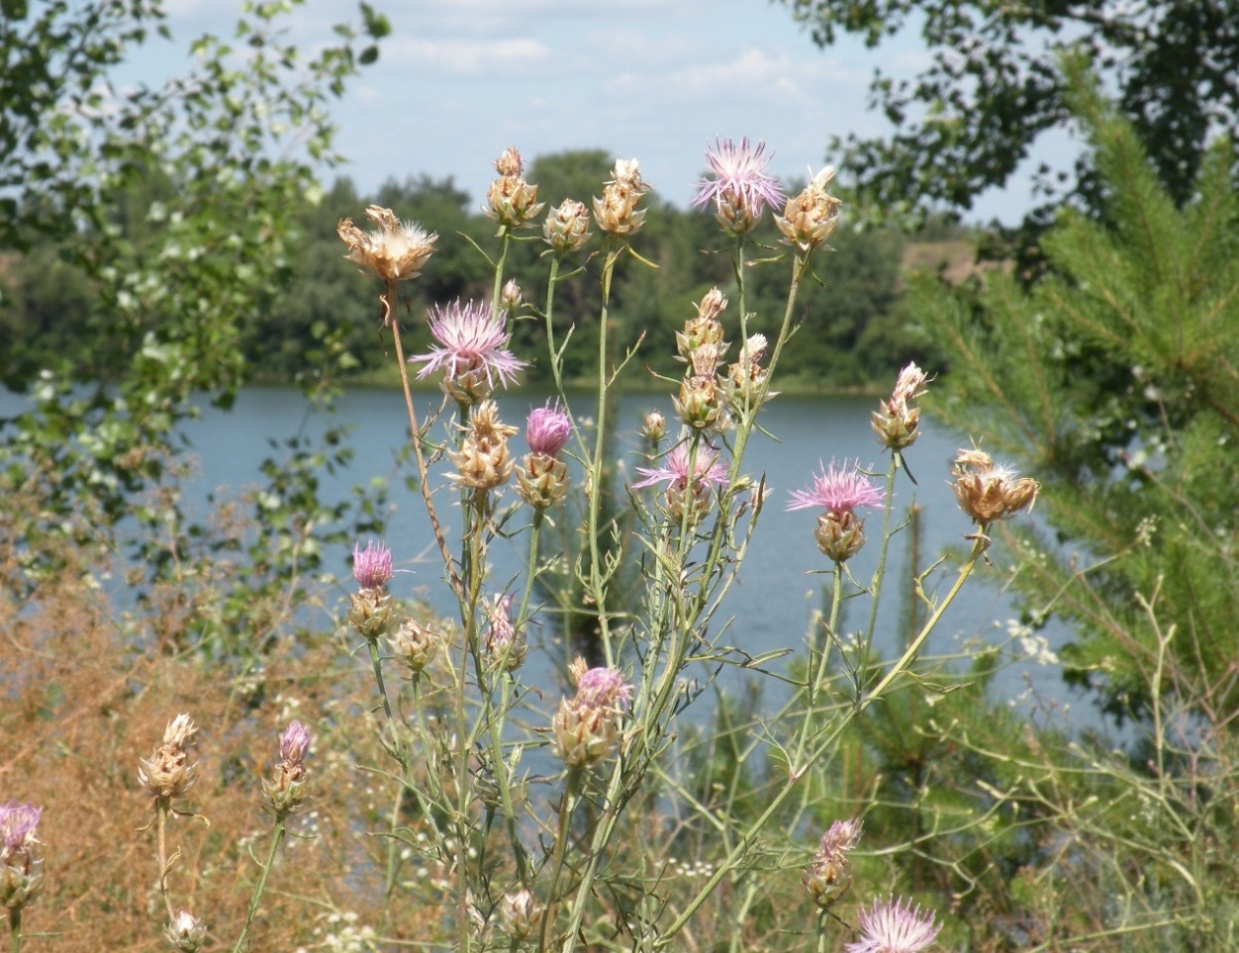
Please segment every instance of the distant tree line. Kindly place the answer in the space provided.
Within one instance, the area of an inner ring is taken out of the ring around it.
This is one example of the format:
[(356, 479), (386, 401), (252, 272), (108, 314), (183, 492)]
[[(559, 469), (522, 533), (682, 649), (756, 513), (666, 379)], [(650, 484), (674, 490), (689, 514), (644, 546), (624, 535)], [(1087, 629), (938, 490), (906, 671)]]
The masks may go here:
[[(315, 200), (308, 199), (296, 214), (297, 238), (284, 245), (281, 285), (243, 317), (241, 348), (255, 378), (271, 381), (300, 381), (327, 363), (363, 374), (391, 365), (379, 329), (379, 305), (371, 286), (344, 261), (335, 226), (342, 217), (360, 219), (368, 203), (380, 204), (440, 235), (430, 266), (411, 286), (411, 313), (403, 319), (414, 349), (428, 343), (423, 314), (433, 303), (485, 297), (490, 293), (487, 264), (470, 241), (483, 245), (495, 226), (452, 180), (423, 176), (385, 184), (373, 195), (363, 195), (344, 177)], [(907, 239), (892, 229), (842, 230), (834, 237), (835, 253), (824, 257), (817, 276), (822, 286), (799, 298), (795, 344), (783, 357), (783, 378), (807, 389), (846, 389), (885, 381), (908, 360), (927, 360), (926, 343), (913, 332), (902, 300), (901, 263)], [(725, 239), (709, 211), (683, 211), (653, 197), (647, 221), (634, 246), (657, 270), (627, 260), (613, 289), (612, 311), (628, 345), (645, 336), (636, 364), (655, 374), (679, 375), (674, 336), (699, 299), (715, 285), (727, 292), (733, 283)], [(22, 251), (0, 251), (0, 377), (9, 388), (22, 389), (38, 372), (72, 356), (106, 378), (118, 371), (106, 363), (126, 358), (86, 334), (98, 292), (66, 251), (66, 241), (89, 242), (88, 234), (64, 238), (33, 234)], [(603, 151), (575, 151), (538, 158), (527, 169), (528, 180), (539, 185), (539, 199), (554, 205), (569, 197), (589, 203), (608, 176), (612, 158)], [(104, 224), (138, 248), (154, 239), (177, 185), (154, 174), (141, 177), (106, 216)], [(556, 319), (564, 333), (571, 325), (581, 363), (566, 366), (569, 375), (589, 375), (598, 306), (589, 273), (595, 263), (584, 259), (584, 272), (557, 291)], [(752, 331), (771, 331), (781, 317), (787, 268), (773, 260), (747, 289)], [(508, 271), (534, 306), (543, 298), (538, 258), (547, 248), (533, 229), (509, 256)], [(537, 356), (541, 349), (542, 323), (530, 320), (514, 326), (514, 344), (523, 355)], [(783, 251), (776, 228), (767, 220), (758, 236), (774, 259)], [(525, 378), (533, 383), (550, 379), (546, 367), (536, 362)]]

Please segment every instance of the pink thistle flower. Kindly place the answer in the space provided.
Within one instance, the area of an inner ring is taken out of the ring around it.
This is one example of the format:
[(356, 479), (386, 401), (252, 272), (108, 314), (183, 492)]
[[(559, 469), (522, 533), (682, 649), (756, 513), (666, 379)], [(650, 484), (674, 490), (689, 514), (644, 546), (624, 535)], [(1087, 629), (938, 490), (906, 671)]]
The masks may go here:
[(281, 761), (290, 766), (294, 765), (299, 766), (303, 764), (311, 739), (310, 733), (300, 721), (293, 720), (281, 735), (279, 749)]
[(931, 946), (941, 929), (941, 925), (934, 922), (935, 916), (933, 912), (923, 913), (919, 908), (893, 898), (888, 898), (884, 901), (875, 900), (869, 910), (862, 908), (859, 915), (861, 939), (846, 945), (846, 953), (919, 953)]
[(598, 709), (606, 708), (616, 712), (626, 712), (631, 702), (632, 686), (626, 683), (622, 674), (618, 669), (607, 667), (594, 667), (581, 674), (577, 686), (577, 700), (581, 705)]
[[(684, 441), (669, 452), (664, 461), (664, 466), (656, 468), (636, 467), (637, 472), (644, 475), (645, 479), (633, 484), (634, 490), (665, 482), (674, 489), (683, 490), (689, 486), (689, 475), (690, 445)], [(694, 490), (706, 488), (709, 484), (722, 485), (727, 484), (727, 468), (717, 462), (719, 454), (706, 444), (698, 444), (695, 457), (693, 480)]]
[(506, 347), (511, 337), (505, 332), (506, 314), (483, 303), (458, 301), (446, 307), (436, 306), (429, 313), (430, 332), (440, 346), (432, 347), (430, 353), (412, 357), (408, 361), (425, 363), (417, 375), (420, 380), (436, 371), (443, 370), (446, 384), (455, 384), (459, 379), (472, 376), (484, 379), (489, 389), (493, 391), (496, 379), (506, 387), (515, 384), (517, 372), (528, 365), (515, 357)]
[(842, 469), (838, 468), (833, 459), (827, 469), (823, 464), (810, 489), (792, 491), (787, 511), (821, 507), (833, 513), (850, 513), (858, 507), (876, 507), (881, 505), (886, 492), (877, 486), (858, 469), (858, 460), (850, 467), (845, 459)]
[(43, 810), (27, 803), (11, 802), (0, 806), (0, 866), (6, 866), (15, 855), (26, 851), (37, 842), (37, 828)]
[(765, 141), (759, 141), (755, 147), (750, 147), (748, 138), (742, 138), (737, 147), (731, 139), (718, 139), (713, 150), (707, 150), (706, 161), (714, 177), (701, 180), (698, 184), (698, 191), (691, 204), (695, 206), (703, 206), (712, 201), (725, 226), (740, 233), (748, 231), (761, 216), (766, 205), (776, 205), (784, 200), (784, 193), (778, 181), (764, 172), (769, 161), (765, 154)]
[(355, 544), (353, 569), (355, 578), (362, 589), (379, 590), (385, 587), (393, 574), (391, 550), (383, 544), (370, 541), (363, 551), (359, 543)]
[(533, 409), (528, 416), (526, 427), (526, 440), (531, 452), (555, 456), (564, 448), (571, 434), (571, 423), (567, 413), (557, 405), (553, 406), (548, 402), (547, 406)]

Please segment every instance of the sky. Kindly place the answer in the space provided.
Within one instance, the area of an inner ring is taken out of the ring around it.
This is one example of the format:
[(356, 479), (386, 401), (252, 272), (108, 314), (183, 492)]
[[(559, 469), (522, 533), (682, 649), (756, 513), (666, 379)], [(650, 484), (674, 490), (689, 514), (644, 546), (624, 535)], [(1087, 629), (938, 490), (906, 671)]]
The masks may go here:
[[(639, 159), (643, 176), (666, 201), (686, 206), (704, 169), (704, 150), (718, 138), (764, 140), (773, 157), (768, 171), (784, 179), (806, 179), (831, 160), (826, 151), (832, 135), (880, 135), (888, 129), (881, 115), (867, 109), (867, 87), (877, 64), (890, 76), (911, 75), (929, 61), (916, 37), (899, 38), (875, 52), (848, 36), (821, 50), (784, 5), (763, 0), (371, 0), (389, 18), (394, 32), (382, 42), (379, 63), (364, 69), (332, 109), (340, 129), (338, 145), (350, 161), (341, 171), (366, 195), (388, 179), (449, 178), (480, 202), (494, 173), (493, 163), (506, 146), (515, 146), (526, 159), (569, 150), (601, 149), (617, 157)], [(173, 69), (184, 69), (186, 44), (203, 30), (226, 34), (235, 20), (238, 0), (166, 0), (175, 43), (152, 40), (129, 65), (129, 79), (158, 83)], [(328, 38), (331, 22), (355, 16), (355, 5), (337, 0), (309, 0), (292, 16), (293, 38), (307, 46)], [(1016, 222), (1029, 203), (1027, 191), (1017, 187), (983, 197), (970, 219)]]

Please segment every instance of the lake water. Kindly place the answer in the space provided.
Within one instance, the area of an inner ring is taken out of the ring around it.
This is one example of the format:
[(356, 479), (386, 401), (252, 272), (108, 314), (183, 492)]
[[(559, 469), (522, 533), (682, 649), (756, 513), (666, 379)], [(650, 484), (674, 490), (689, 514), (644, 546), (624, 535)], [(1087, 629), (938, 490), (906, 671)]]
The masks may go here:
[[(787, 492), (808, 485), (821, 461), (854, 459), (883, 472), (888, 460), (869, 425), (876, 401), (868, 398), (777, 398), (764, 409), (761, 424), (773, 436), (755, 435), (746, 454), (744, 470), (755, 478), (764, 475), (771, 490), (736, 585), (716, 618), (733, 620), (724, 642), (754, 654), (781, 648), (802, 652), (814, 610), (821, 605), (823, 584), (832, 565), (818, 550), (812, 534), (816, 512), (786, 512)], [(187, 433), (201, 463), (198, 484), (203, 491), (226, 486), (235, 490), (260, 483), (259, 463), (273, 453), (269, 440), (292, 434), (302, 427), (312, 434), (345, 421), (355, 426), (350, 441), (358, 453), (350, 472), (323, 478), (328, 496), (376, 476), (390, 478), (393, 505), (385, 535), (399, 566), (416, 574), (398, 577), (395, 586), (423, 599), (444, 616), (455, 617), (454, 603), (444, 582), (420, 494), (405, 491), (391, 453), (408, 431), (403, 402), (397, 392), (357, 389), (338, 400), (334, 415), (311, 412), (297, 390), (246, 389), (230, 412), (206, 409), (201, 420), (188, 425)], [(971, 528), (947, 484), (950, 464), (958, 447), (969, 442), (922, 418), (923, 434), (906, 455), (919, 486), (900, 475), (894, 500), (897, 516), (919, 505), (922, 568), (949, 546), (960, 547)], [(922, 654), (955, 654), (961, 641), (978, 635), (989, 642), (1006, 640), (1006, 621), (1017, 614), (1009, 599), (976, 577), (947, 613)], [(887, 658), (899, 653), (902, 637), (899, 592), (910, 572), (905, 532), (894, 539), (875, 645)], [(633, 466), (644, 463), (638, 429), (646, 411), (657, 408), (674, 423), (670, 400), (650, 395), (626, 395), (620, 400), (617, 437), (630, 480)], [(995, 683), (995, 692), (1011, 698), (1031, 684), (1040, 692), (1063, 696), (1057, 669), (1024, 662), (1006, 670)], [(496, 541), (492, 551), (497, 586), (522, 573), (527, 542), (521, 537)], [(868, 545), (850, 564), (856, 579), (867, 583), (876, 564), (881, 526), (880, 512), (868, 517)], [(519, 393), (500, 397), (503, 420), (522, 425), (529, 408), (543, 404), (546, 394)], [(441, 517), (453, 539), (459, 539), (459, 512), (445, 491), (437, 496)], [(415, 396), (420, 421), (440, 406), (437, 394)], [(847, 629), (860, 629), (867, 619), (868, 603), (861, 599)], [(945, 594), (954, 576), (949, 567), (938, 574), (938, 591)], [(435, 468), (431, 484), (443, 487), (450, 464)], [(575, 413), (591, 414), (592, 404), (585, 397), (572, 403)], [(341, 551), (339, 574), (351, 585), (345, 552)]]

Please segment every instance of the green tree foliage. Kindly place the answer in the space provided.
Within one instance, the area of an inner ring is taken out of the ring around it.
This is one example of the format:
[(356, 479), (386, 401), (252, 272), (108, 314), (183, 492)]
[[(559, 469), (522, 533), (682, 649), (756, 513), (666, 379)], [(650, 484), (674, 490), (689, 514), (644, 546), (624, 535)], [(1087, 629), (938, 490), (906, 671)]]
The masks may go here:
[[(1035, 0), (1017, 3), (991, 3), (974, 0), (781, 0), (811, 31), (816, 43), (829, 46), (843, 33), (860, 36), (873, 48), (897, 36), (917, 33), (932, 55), (931, 63), (913, 79), (899, 80), (876, 72), (870, 86), (870, 99), (895, 127), (888, 138), (850, 137), (831, 146), (831, 154), (843, 154), (842, 168), (875, 209), (891, 212), (939, 204), (963, 211), (987, 188), (1006, 185), (1041, 134), (1070, 120), (1069, 86), (1056, 66), (1064, 50), (1076, 50), (1116, 93), (1119, 107), (1176, 205), (1188, 201), (1212, 137), (1227, 141), (1233, 163), (1239, 119), (1239, 34), (1231, 0), (1160, 0), (1131, 4), (1100, 4), (1087, 0)], [(1041, 167), (1039, 186), (1050, 193), (1062, 190)], [(1081, 167), (1081, 187), (1089, 193), (1093, 180), (1088, 166)]]
[[(1093, 88), (1077, 78), (1076, 108), (1087, 124), (1107, 203), (1105, 224), (1068, 212), (1044, 242), (1052, 273), (1025, 294), (1012, 277), (992, 273), (975, 299), (923, 286), (922, 308), (953, 358), (941, 413), (989, 434), (989, 449), (1015, 458), (1043, 482), (1042, 511), (1056, 536), (1043, 544), (1022, 540), (1013, 555), (1032, 622), (1056, 615), (1072, 622), (1077, 636), (1069, 655), (1071, 676), (1103, 691), (1113, 709), (1142, 715), (1149, 710), (1150, 690), (1198, 700), (1196, 704), (1231, 711), (1239, 697), (1230, 675), (1239, 647), (1234, 621), (1239, 611), (1239, 458), (1234, 445), (1239, 436), (1239, 203), (1230, 178), (1230, 144), (1220, 143), (1205, 156), (1189, 202), (1181, 210), (1159, 179), (1132, 126), (1111, 113)], [(1161, 682), (1147, 680), (1149, 666), (1164, 655)]]

